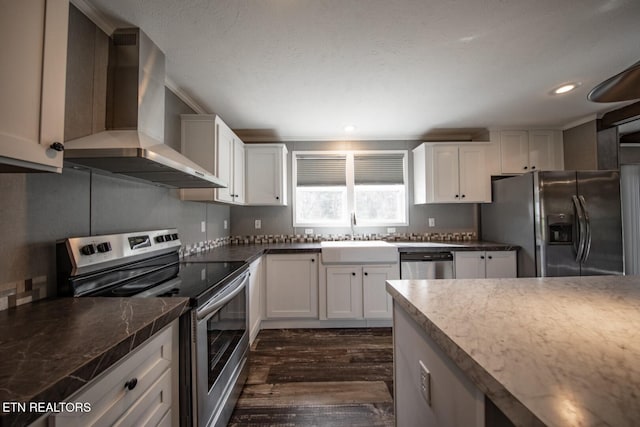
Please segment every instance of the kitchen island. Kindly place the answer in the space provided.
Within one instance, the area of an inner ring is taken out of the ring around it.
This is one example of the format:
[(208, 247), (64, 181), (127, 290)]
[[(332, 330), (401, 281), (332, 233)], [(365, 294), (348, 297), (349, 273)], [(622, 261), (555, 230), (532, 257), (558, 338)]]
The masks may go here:
[[(473, 414), (475, 425), (484, 425), (484, 395), (489, 399), (516, 425), (583, 426), (636, 426), (640, 417), (640, 276), (600, 276), (552, 278), (388, 281), (387, 289), (394, 299), (394, 332), (397, 346), (404, 336), (419, 335), (425, 344), (425, 353), (407, 356), (408, 349), (394, 348), (396, 379), (396, 411), (399, 427), (408, 425), (402, 418), (403, 413), (412, 412), (423, 419), (435, 420), (436, 425), (459, 425), (461, 407), (442, 407), (443, 395), (455, 400), (459, 395)], [(428, 390), (431, 407), (421, 395), (418, 359), (433, 366)], [(452, 386), (441, 383), (444, 377), (459, 383)], [(450, 373), (443, 376), (439, 373), (443, 369)]]

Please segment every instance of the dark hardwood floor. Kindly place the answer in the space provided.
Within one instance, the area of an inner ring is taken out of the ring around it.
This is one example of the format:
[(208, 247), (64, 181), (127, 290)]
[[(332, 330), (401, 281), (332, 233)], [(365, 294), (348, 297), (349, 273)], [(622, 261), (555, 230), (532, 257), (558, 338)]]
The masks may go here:
[(233, 414), (228, 426), (321, 426), (378, 427), (393, 426), (393, 368), (392, 333), (390, 328), (372, 328), (368, 329), (308, 329), (262, 330), (253, 344), (249, 358), (250, 374)]

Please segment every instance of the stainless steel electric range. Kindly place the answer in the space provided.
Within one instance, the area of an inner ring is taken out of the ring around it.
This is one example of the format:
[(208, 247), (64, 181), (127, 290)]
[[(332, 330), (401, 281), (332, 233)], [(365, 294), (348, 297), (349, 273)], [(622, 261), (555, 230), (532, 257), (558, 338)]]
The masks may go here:
[(181, 262), (178, 253), (181, 243), (176, 229), (157, 230), (65, 239), (57, 243), (57, 268), (59, 295), (82, 297), (189, 297), (192, 309), (189, 315), (181, 317), (180, 334), (180, 398), (181, 424), (188, 426), (226, 426), (247, 376), (248, 333), (247, 302), (248, 264), (241, 262)]

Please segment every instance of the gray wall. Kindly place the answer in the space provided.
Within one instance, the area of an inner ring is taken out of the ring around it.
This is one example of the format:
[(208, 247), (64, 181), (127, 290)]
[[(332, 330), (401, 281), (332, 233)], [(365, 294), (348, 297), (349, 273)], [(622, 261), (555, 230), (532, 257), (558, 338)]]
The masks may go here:
[(596, 121), (594, 120), (564, 131), (563, 132), (564, 156), (564, 164), (565, 170), (594, 170), (598, 169), (597, 147), (597, 128)]
[[(288, 197), (289, 205), (285, 207), (231, 207), (231, 235), (277, 234), (304, 234), (304, 228), (293, 228), (293, 213), (291, 201), (291, 160), (293, 151), (316, 150), (409, 150), (408, 162), (409, 192), (409, 227), (395, 227), (397, 233), (442, 232), (459, 231), (477, 231), (477, 217), (478, 205), (472, 204), (413, 205), (412, 170), (412, 162), (411, 150), (421, 143), (417, 141), (380, 141), (334, 142), (304, 141), (300, 142), (286, 142), (289, 151), (287, 168), (288, 174)], [(348, 227), (336, 228), (332, 227), (315, 227), (314, 234), (350, 234), (352, 230)], [(355, 227), (356, 233), (378, 233), (386, 234), (386, 227)], [(436, 227), (431, 228), (427, 227), (427, 220), (430, 216), (436, 219)], [(257, 231), (254, 227), (255, 219), (260, 219), (263, 227)]]

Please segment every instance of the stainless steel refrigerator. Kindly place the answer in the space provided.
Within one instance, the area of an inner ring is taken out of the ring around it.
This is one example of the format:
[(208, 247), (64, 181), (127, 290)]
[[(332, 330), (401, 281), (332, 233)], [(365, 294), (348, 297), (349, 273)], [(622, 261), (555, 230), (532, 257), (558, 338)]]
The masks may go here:
[(481, 235), (483, 240), (502, 242), (520, 246), (518, 253), (518, 277), (542, 277), (623, 274), (624, 270), (620, 193), (620, 176), (618, 171), (538, 171), (519, 176), (496, 180), (492, 183), (493, 203), (481, 205)]

